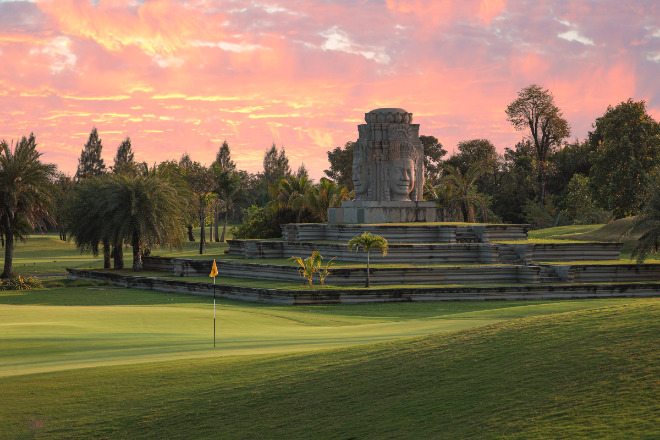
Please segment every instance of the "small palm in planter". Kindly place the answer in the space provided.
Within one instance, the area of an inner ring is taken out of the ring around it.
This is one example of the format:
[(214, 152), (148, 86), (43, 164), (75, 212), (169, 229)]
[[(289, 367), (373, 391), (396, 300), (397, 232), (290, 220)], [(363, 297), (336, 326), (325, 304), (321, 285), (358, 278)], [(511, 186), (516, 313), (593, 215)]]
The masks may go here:
[(349, 251), (354, 251), (357, 253), (361, 247), (367, 255), (367, 270), (365, 287), (370, 287), (370, 251), (374, 248), (378, 248), (382, 251), (382, 255), (386, 256), (389, 248), (387, 240), (383, 237), (378, 235), (374, 235), (368, 232), (364, 232), (361, 236), (357, 236), (351, 239), (348, 243)]

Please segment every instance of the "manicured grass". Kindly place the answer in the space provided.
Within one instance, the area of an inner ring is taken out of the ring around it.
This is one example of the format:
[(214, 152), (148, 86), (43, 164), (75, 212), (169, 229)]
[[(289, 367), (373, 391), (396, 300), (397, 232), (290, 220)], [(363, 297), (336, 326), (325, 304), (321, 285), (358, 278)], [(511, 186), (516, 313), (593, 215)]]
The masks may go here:
[[(540, 238), (546, 238), (552, 240), (561, 240), (565, 239), (574, 240), (580, 240), (596, 242), (619, 242), (623, 243), (621, 250), (621, 260), (609, 263), (619, 264), (634, 263), (631, 259), (632, 251), (642, 233), (629, 234), (627, 232), (633, 224), (635, 218), (631, 217), (613, 221), (605, 225), (583, 225), (565, 226), (534, 231), (529, 231), (529, 237)], [(652, 254), (645, 262), (655, 264), (660, 264), (660, 258)], [(606, 262), (600, 262), (597, 264), (609, 264)]]
[[(209, 328), (209, 299), (117, 290), (89, 292), (79, 289), (0, 296), (0, 313), (21, 318), (1, 319), (3, 330), (14, 327), (10, 339), (31, 342), (15, 349), (12, 375), (0, 379), (0, 424), (3, 438), (215, 438), (238, 439), (267, 438), (297, 439), (320, 438), (657, 438), (660, 431), (660, 350), (660, 301), (653, 299), (586, 300), (579, 301), (377, 304), (293, 307), (221, 302), (222, 341), (217, 349), (200, 347), (210, 342)], [(59, 371), (28, 375), (30, 366), (53, 362), (57, 346), (61, 347)], [(68, 316), (67, 326), (54, 325), (61, 316)], [(115, 337), (130, 342), (126, 347), (115, 345)], [(84, 369), (90, 356), (98, 366)], [(113, 318), (95, 324), (103, 313)], [(120, 359), (124, 365), (110, 365)]]
[[(554, 238), (561, 239), (561, 237), (569, 235), (572, 236), (578, 234), (586, 233), (597, 230), (605, 225), (599, 224), (597, 225), (571, 225), (535, 230), (529, 231), (527, 236), (531, 239), (543, 239)], [(596, 241), (602, 241), (601, 239)]]
[(0, 341), (0, 376), (95, 366), (143, 362), (154, 360), (309, 350), (352, 345), (482, 325), (513, 316), (523, 316), (594, 307), (609, 302), (591, 301), (555, 302), (447, 303), (355, 306), (321, 306), (289, 307), (218, 300), (216, 310), (217, 351), (212, 348), (212, 298), (116, 288), (107, 286), (71, 287), (75, 283), (67, 282), (67, 286), (60, 288), (0, 293), (0, 327), (3, 337)]
[[(62, 274), (66, 273), (66, 268), (98, 268), (103, 266), (102, 255), (95, 257), (90, 253), (81, 253), (72, 242), (60, 240), (57, 233), (31, 234), (25, 242), (16, 241), (13, 267), (15, 274), (23, 276), (32, 275), (41, 275)], [(214, 258), (214, 255), (223, 255), (228, 246), (226, 243), (208, 243), (204, 254), (199, 254), (199, 242), (189, 242), (185, 241), (181, 250), (159, 249), (152, 250), (153, 255), (168, 256), (174, 255), (189, 258)], [(125, 247), (124, 251), (125, 265), (130, 268), (132, 264), (132, 247)], [(199, 239), (199, 227), (195, 231), (195, 238)], [(1, 248), (3, 258), (5, 248)], [(4, 264), (4, 257), (0, 262), (0, 264)]]

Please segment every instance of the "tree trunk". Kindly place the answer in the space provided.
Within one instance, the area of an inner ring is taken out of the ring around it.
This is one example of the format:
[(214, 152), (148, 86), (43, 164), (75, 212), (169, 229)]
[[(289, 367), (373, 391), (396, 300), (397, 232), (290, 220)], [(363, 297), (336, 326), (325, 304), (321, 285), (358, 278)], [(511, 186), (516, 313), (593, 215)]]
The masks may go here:
[(539, 198), (541, 205), (545, 205), (546, 191), (546, 165), (545, 161), (540, 162), (540, 167), (538, 179)]
[(141, 247), (142, 245), (142, 241), (138, 235), (139, 234), (133, 234), (132, 240), (133, 254), (133, 271), (142, 271), (142, 251)]
[(114, 263), (114, 269), (116, 270), (120, 270), (124, 269), (124, 267), (123, 246), (121, 242), (117, 244), (116, 243), (113, 247)]
[(205, 221), (204, 210), (200, 209), (200, 234), (199, 255), (203, 254), (203, 252), (205, 244)]
[(104, 269), (110, 269), (111, 267), (111, 247), (108, 240), (104, 239), (102, 242), (103, 254), (103, 259)]
[(225, 241), (224, 240), (224, 233), (223, 236), (223, 240), (220, 240), (219, 235), (219, 221), (220, 213), (217, 209), (214, 214), (214, 224), (215, 242)]
[(188, 236), (189, 242), (194, 242), (195, 240), (193, 230), (193, 226), (191, 225), (187, 225)]
[(7, 234), (5, 242), (5, 256), (4, 269), (0, 277), (0, 278), (5, 279), (10, 279), (13, 275), (13, 259), (14, 243), (14, 239), (13, 234)]
[(224, 223), (222, 233), (222, 235), (220, 239), (220, 242), (225, 242), (226, 231), (228, 218), (228, 211), (227, 209), (225, 210)]
[(213, 222), (214, 212), (211, 213), (212, 218), (210, 222), (209, 229), (209, 243), (211, 243), (214, 241)]
[(365, 287), (370, 287), (370, 263), (369, 252), (367, 252), (367, 262), (366, 279), (366, 283)]

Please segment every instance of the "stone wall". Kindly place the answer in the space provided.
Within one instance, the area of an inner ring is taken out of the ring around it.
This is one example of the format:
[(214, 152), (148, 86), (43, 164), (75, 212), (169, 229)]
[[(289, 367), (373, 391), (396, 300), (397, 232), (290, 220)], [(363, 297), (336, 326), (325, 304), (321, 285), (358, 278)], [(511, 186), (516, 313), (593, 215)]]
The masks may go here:
[[(511, 263), (500, 258), (500, 248), (504, 250), (513, 249), (518, 258), (517, 264), (530, 264), (534, 261), (557, 261), (616, 260), (620, 258), (621, 243), (577, 243), (543, 244), (528, 243), (514, 244), (464, 243), (437, 243), (433, 244), (415, 243), (390, 243), (387, 257), (383, 257), (377, 252), (372, 250), (372, 262), (395, 263)], [(349, 251), (346, 243), (328, 243), (295, 241), (291, 242), (260, 240), (228, 240), (230, 255), (241, 256), (251, 259), (266, 258), (288, 258), (292, 256), (307, 257), (316, 249), (327, 259), (335, 257), (340, 260), (352, 262), (366, 262), (366, 256), (363, 252), (355, 253)]]
[[(378, 285), (403, 284), (403, 285), (426, 284), (513, 283), (539, 283), (539, 268), (534, 266), (469, 266), (467, 267), (421, 267), (399, 268), (371, 268), (371, 284)], [(303, 282), (297, 267), (216, 260), (219, 276), (243, 278), (273, 280), (293, 282)], [(188, 276), (209, 275), (213, 260), (179, 259), (167, 259), (169, 263), (157, 262), (157, 258), (149, 257), (143, 261), (145, 270), (153, 270), (157, 267), (176, 276)], [(366, 278), (366, 268), (338, 268), (332, 270), (326, 280), (328, 285), (362, 285)], [(314, 280), (318, 284), (318, 276)]]
[(313, 290), (291, 291), (198, 283), (136, 276), (128, 276), (104, 272), (68, 269), (70, 279), (89, 278), (101, 281), (108, 281), (118, 286), (176, 293), (209, 296), (248, 301), (290, 305), (383, 302), (473, 301), (492, 300), (531, 300), (630, 297), (655, 297), (660, 295), (660, 283), (641, 284), (617, 284), (563, 285), (559, 286), (539, 285), (496, 287), (443, 287), (426, 288), (404, 287), (393, 289), (374, 289), (357, 291), (343, 290)]
[[(459, 227), (455, 225), (411, 224), (407, 225), (349, 224), (294, 224), (282, 224), (283, 238), (286, 242), (305, 241), (342, 241), (346, 242), (352, 238), (360, 235), (364, 232), (368, 232), (382, 236), (392, 243), (453, 243), (457, 241), (456, 232)], [(479, 225), (461, 226), (460, 228), (473, 235), (477, 242), (487, 243), (494, 241), (503, 241), (526, 240), (530, 225), (522, 224), (514, 225)]]

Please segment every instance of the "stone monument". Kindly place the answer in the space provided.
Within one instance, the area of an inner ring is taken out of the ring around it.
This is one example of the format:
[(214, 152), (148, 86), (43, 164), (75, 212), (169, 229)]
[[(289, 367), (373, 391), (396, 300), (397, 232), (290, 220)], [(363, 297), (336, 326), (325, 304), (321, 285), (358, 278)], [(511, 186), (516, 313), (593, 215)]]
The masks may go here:
[(365, 114), (365, 123), (358, 126), (359, 137), (354, 146), (353, 167), (352, 174), (355, 190), (355, 200), (343, 202), (340, 208), (328, 208), (328, 223), (384, 223), (445, 221), (445, 208), (436, 208), (433, 201), (423, 202), (424, 160), (423, 146), (419, 138), (419, 124), (412, 124), (413, 115), (400, 108), (379, 108)]

